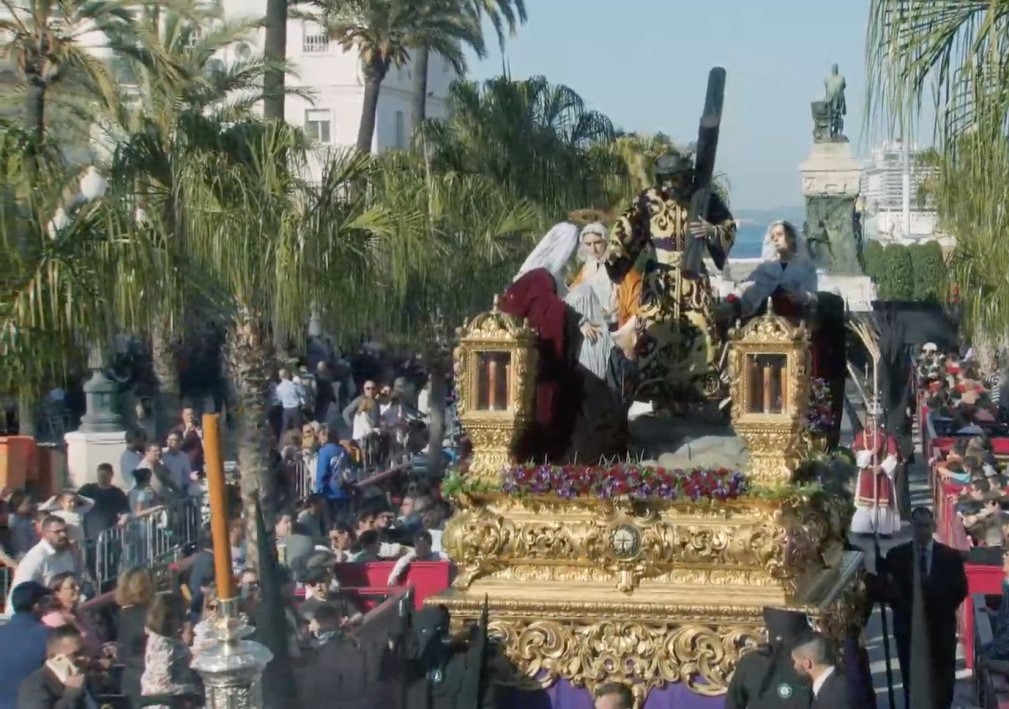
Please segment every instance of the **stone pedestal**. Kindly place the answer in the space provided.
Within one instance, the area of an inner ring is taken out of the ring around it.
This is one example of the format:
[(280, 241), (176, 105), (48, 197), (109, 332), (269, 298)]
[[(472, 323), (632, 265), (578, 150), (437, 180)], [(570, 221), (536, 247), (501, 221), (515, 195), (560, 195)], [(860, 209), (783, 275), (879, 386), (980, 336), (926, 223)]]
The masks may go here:
[(126, 449), (126, 431), (104, 432), (96, 432), (75, 431), (66, 434), (64, 438), (67, 445), (67, 485), (77, 488), (88, 482), (95, 482), (98, 464), (109, 463), (114, 471), (114, 484), (125, 489), (132, 487), (134, 481), (123, 479), (123, 471), (119, 470), (121, 456)]
[(814, 262), (820, 268), (833, 275), (863, 275), (858, 257), (860, 248), (855, 229), (855, 202), (859, 193), (862, 168), (853, 156), (848, 141), (844, 140), (816, 142), (810, 155), (800, 166), (806, 211), (806, 235)]

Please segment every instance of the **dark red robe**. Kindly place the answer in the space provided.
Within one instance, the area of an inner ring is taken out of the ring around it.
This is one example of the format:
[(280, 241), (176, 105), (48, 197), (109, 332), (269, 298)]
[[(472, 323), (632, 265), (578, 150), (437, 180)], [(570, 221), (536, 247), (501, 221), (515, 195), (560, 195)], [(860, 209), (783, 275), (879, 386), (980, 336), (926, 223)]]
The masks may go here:
[(500, 311), (526, 320), (539, 335), (539, 358), (535, 402), (535, 418), (516, 450), (516, 458), (521, 461), (562, 461), (569, 449), (581, 398), (581, 383), (577, 363), (577, 349), (580, 343), (577, 314), (559, 297), (553, 276), (545, 269), (533, 269), (514, 282), (499, 299), (498, 306)]

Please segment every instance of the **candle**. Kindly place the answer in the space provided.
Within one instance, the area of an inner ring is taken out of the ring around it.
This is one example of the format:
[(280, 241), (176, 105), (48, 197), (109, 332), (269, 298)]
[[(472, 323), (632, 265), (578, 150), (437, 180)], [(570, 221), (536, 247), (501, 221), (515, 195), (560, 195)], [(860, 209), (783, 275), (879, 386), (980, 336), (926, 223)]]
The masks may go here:
[(780, 389), (781, 411), (786, 412), (788, 404), (787, 397), (787, 389), (788, 385), (787, 380), (787, 366), (781, 366), (779, 370), (780, 380)]
[(772, 370), (770, 364), (765, 364), (763, 368), (763, 413), (771, 413), (773, 401), (772, 394)]
[(496, 410), (497, 388), (497, 362), (495, 358), (491, 357), (488, 364), (488, 409), (492, 410)]
[(204, 414), (203, 419), (203, 443), (205, 458), (205, 469), (208, 486), (212, 537), (214, 554), (215, 572), (215, 580), (219, 599), (227, 600), (236, 598), (235, 585), (232, 569), (226, 487), (220, 439), (219, 414)]
[(511, 365), (510, 360), (505, 364), (504, 373), (505, 371), (504, 377), (505, 379), (503, 388), (505, 403), (505, 409), (509, 409), (511, 406), (510, 392), (511, 374)]

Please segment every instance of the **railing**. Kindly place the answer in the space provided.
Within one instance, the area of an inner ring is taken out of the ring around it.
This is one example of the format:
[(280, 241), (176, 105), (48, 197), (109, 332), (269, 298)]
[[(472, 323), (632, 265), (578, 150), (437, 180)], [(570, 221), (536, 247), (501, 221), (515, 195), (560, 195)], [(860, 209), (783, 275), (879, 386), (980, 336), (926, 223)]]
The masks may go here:
[[(990, 619), (986, 611), (987, 607), (984, 594), (974, 594), (973, 598), (975, 631), (973, 640), (975, 658), (983, 657), (984, 648), (991, 643), (993, 637)], [(999, 699), (990, 672), (984, 667), (984, 663), (975, 662), (974, 670), (975, 696), (978, 705), (984, 709), (999, 709)]]
[(329, 38), (324, 34), (319, 35), (315, 34), (305, 34), (303, 38), (303, 53), (323, 53), (328, 51), (329, 47)]
[(89, 564), (93, 564), (95, 582), (99, 591), (107, 590), (123, 570), (130, 567), (150, 567), (170, 563), (180, 556), (183, 547), (196, 541), (203, 524), (202, 501), (198, 498), (189, 498), (157, 507), (129, 519), (124, 525), (111, 528), (102, 532), (96, 541)]
[[(285, 464), (285, 470), (286, 484), (290, 486), (290, 490), (295, 500), (302, 501), (315, 491), (315, 471), (308, 468), (303, 459), (297, 459)], [(350, 484), (355, 488), (359, 490), (389, 481), (398, 475), (410, 469), (410, 463), (406, 462), (381, 471), (366, 471), (362, 473), (361, 478)]]

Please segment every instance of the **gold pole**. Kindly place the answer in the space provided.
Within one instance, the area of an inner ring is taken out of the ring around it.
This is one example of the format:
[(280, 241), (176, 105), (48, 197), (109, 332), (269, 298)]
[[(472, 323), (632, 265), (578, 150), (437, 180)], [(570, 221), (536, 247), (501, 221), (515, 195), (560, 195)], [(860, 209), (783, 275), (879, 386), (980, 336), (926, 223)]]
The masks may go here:
[(209, 495), (211, 529), (214, 553), (215, 575), (218, 597), (222, 601), (230, 601), (236, 598), (235, 587), (231, 561), (226, 487), (221, 448), (219, 414), (204, 414), (202, 422), (204, 437), (205, 468)]

